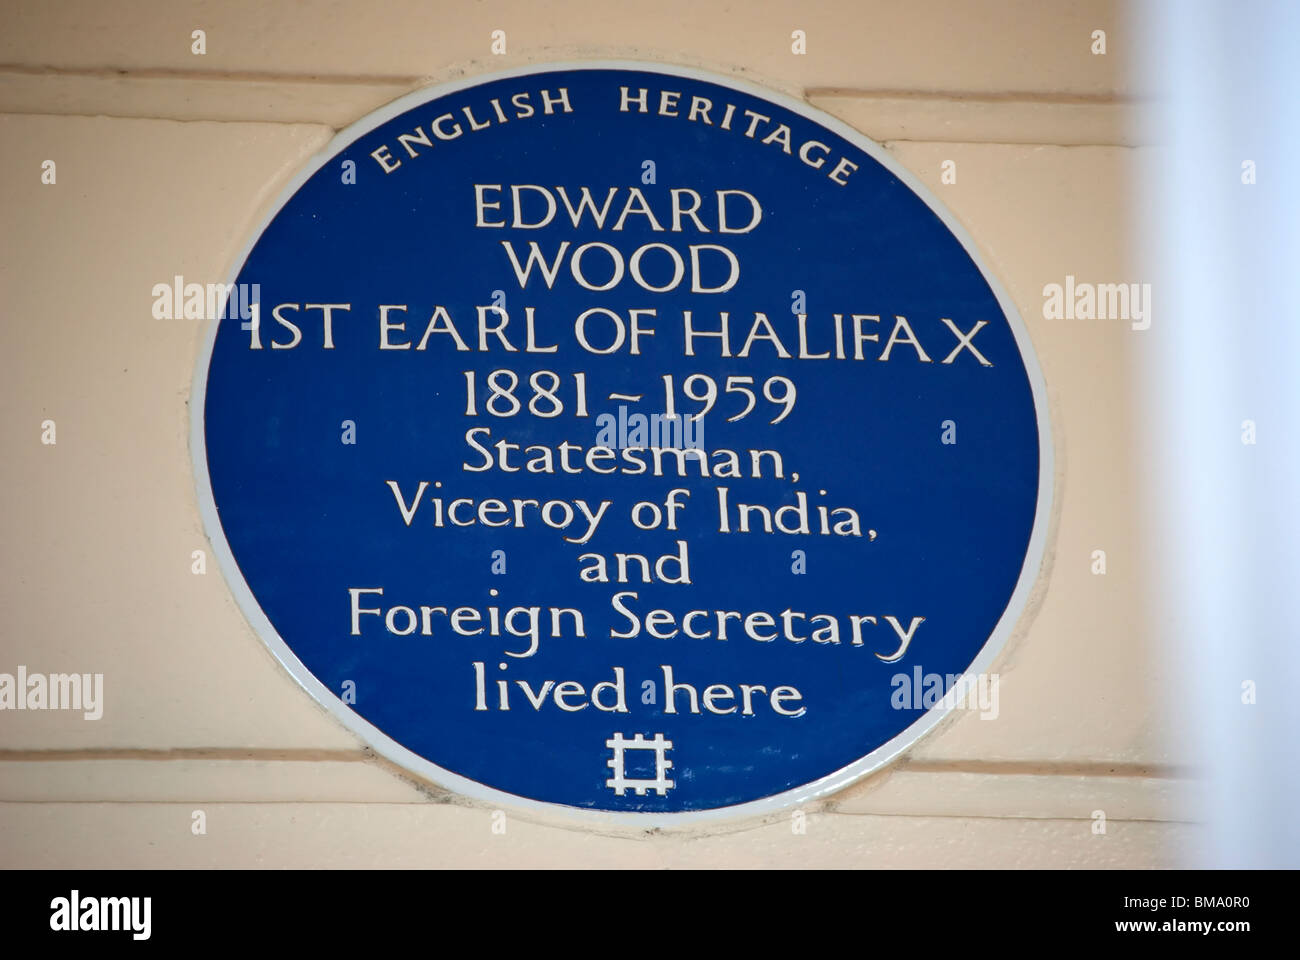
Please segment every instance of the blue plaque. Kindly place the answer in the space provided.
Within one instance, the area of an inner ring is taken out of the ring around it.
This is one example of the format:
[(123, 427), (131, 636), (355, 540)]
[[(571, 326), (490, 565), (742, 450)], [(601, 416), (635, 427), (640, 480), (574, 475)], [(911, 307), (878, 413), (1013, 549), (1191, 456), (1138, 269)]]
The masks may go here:
[(767, 811), (826, 794), (890, 761), (975, 691), (1023, 610), (1042, 561), (1053, 479), (1045, 390), (1023, 322), (957, 222), (877, 144), (802, 102), (729, 78), (648, 63), (600, 62), (520, 69), (415, 92), (343, 131), (292, 183), (240, 255), (231, 279), (243, 307), (211, 326), (194, 381), (192, 443), (204, 522), (227, 579), (248, 619), (297, 681), (376, 750), (427, 780), (485, 802), (586, 811), (586, 816), (651, 824)]

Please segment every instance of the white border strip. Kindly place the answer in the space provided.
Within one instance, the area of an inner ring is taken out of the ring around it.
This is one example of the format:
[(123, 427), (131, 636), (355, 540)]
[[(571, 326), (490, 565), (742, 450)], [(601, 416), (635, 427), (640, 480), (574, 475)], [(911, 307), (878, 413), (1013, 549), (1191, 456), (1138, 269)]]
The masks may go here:
[[(881, 147), (850, 126), (796, 98), (741, 80), (693, 68), (618, 59), (606, 61), (539, 63), (439, 84), (405, 95), (339, 132), (285, 187), (238, 253), (227, 282), (234, 284), (254, 245), (275, 216), (309, 178), (361, 136), (420, 104), (493, 81), (561, 71), (602, 70), (641, 71), (708, 82), (775, 103), (834, 132), (872, 157), (916, 194), (937, 215), (978, 267), (1008, 320), (1029, 378), (1036, 410), (1040, 452), (1038, 506), (1020, 578), (993, 633), (967, 670), (971, 673), (985, 673), (1008, 640), (1028, 602), (1043, 562), (1054, 491), (1054, 460), (1045, 384), (1028, 332), (1011, 297), (986, 266), (967, 231), (930, 191)], [(625, 812), (601, 811), (529, 799), (491, 788), (438, 766), (398, 743), (347, 707), (307, 669), (278, 634), (255, 599), (234, 560), (215, 507), (207, 465), (204, 420), (207, 375), (220, 320), (211, 321), (201, 347), (192, 384), (190, 442), (200, 512), (205, 529), (232, 594), (251, 625), (294, 679), (341, 723), (392, 762), (450, 791), (484, 802), (569, 817), (583, 823), (644, 827), (665, 827), (762, 815), (826, 796), (882, 768), (941, 722), (953, 708), (934, 707), (895, 737), (857, 761), (811, 783), (758, 800), (725, 807), (683, 812)]]

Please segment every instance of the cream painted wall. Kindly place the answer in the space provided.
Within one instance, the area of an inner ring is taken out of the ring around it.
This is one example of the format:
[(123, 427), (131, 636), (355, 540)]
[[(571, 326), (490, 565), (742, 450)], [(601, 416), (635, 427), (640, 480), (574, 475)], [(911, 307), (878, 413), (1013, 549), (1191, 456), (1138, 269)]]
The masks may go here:
[[(0, 713), (0, 866), (1143, 866), (1168, 865), (1197, 827), (1177, 820), (1189, 759), (1168, 752), (1154, 695), (1161, 679), (1142, 627), (1146, 588), (1136, 492), (1144, 462), (1134, 440), (1128, 364), (1136, 332), (1122, 321), (1044, 321), (1041, 288), (1066, 277), (1125, 283), (1142, 278), (1127, 238), (1135, 205), (1130, 190), (1143, 140), (1141, 97), (1124, 69), (1126, 27), (1114, 3), (966, 2), (712, 3), (446, 3), (388, 2), (6, 2), (0, 9), (0, 436), (6, 456), (0, 460), (0, 669), (104, 672), (106, 715), (93, 723), (59, 712)], [(788, 814), (682, 834), (591, 833), (560, 820), (509, 811), (506, 835), (491, 832), (491, 811), (411, 781), (371, 755), (291, 681), (243, 619), (214, 563), (205, 577), (190, 573), (191, 551), (208, 547), (197, 510), (188, 451), (188, 395), (200, 338), (198, 324), (151, 318), (151, 286), (175, 275), (221, 279), (263, 206), (338, 127), (423, 84), (533, 62), (615, 56), (695, 65), (804, 97), (880, 141), (942, 199), (969, 230), (1025, 317), (1048, 383), (1057, 454), (1057, 517), (1035, 600), (1001, 659), (1001, 718), (989, 723), (970, 713), (945, 724), (890, 768), (812, 807), (806, 835), (793, 834)], [(507, 30), (508, 55), (489, 55), (493, 29)], [(807, 31), (808, 54), (790, 53), (792, 30)], [(57, 421), (57, 446), (41, 444), (41, 422)], [(1107, 551), (1108, 574), (1090, 573), (1094, 549)], [(206, 30), (207, 54), (190, 53), (193, 29)], [(958, 183), (940, 183), (942, 161), (957, 162)], [(207, 835), (191, 834), (192, 811), (206, 812)], [(45, 159), (57, 161), (57, 184), (40, 183)], [(1107, 54), (1089, 52), (1096, 29), (1107, 31)], [(1105, 811), (1106, 833), (1093, 832), (1096, 810)]]

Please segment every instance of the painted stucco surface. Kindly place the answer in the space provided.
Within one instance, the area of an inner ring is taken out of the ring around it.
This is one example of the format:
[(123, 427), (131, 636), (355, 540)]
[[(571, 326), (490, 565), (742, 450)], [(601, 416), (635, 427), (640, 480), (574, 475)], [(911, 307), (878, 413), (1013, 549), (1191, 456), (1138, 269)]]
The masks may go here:
[[(1144, 462), (1135, 440), (1128, 322), (1044, 320), (1042, 287), (1070, 276), (1098, 282), (1137, 282), (1143, 273), (1131, 249), (1132, 185), (1143, 145), (1140, 96), (1125, 72), (1124, 26), (1113, 4), (962, 3), (664, 4), (633, 10), (610, 4), (393, 4), (315, 3), (6, 3), (0, 12), (0, 440), (7, 455), (0, 460), (0, 668), (105, 673), (104, 718), (47, 711), (0, 714), (0, 864), (7, 866), (1162, 866), (1195, 827), (1177, 819), (1192, 758), (1169, 755), (1153, 695), (1161, 679), (1142, 627), (1147, 586), (1137, 493)], [(1056, 452), (1057, 505), (1046, 564), (1028, 613), (995, 668), (1001, 676), (999, 719), (967, 714), (945, 723), (893, 767), (806, 810), (806, 832), (794, 832), (789, 814), (669, 836), (579, 829), (561, 819), (507, 813), (506, 833), (493, 832), (493, 812), (412, 782), (373, 756), (294, 684), (244, 621), (215, 565), (194, 576), (192, 551), (208, 551), (193, 487), (187, 409), (201, 325), (151, 316), (151, 287), (176, 275), (219, 281), (268, 202), (337, 129), (420, 85), (529, 63), (623, 57), (696, 66), (800, 96), (872, 136), (939, 196), (970, 233), (1025, 317), (1048, 388)], [(507, 54), (491, 54), (492, 30), (506, 31)], [(57, 422), (57, 444), (41, 443), (42, 421)], [(807, 54), (790, 52), (794, 30), (806, 31)], [(57, 182), (41, 183), (43, 161), (57, 162)], [(1108, 33), (1107, 54), (1091, 53), (1097, 29)], [(193, 30), (205, 31), (206, 54), (191, 53)], [(193, 811), (205, 811), (207, 834), (192, 833)], [(1094, 574), (1094, 550), (1106, 551), (1107, 573)], [(943, 182), (944, 162), (955, 163), (956, 183)]]

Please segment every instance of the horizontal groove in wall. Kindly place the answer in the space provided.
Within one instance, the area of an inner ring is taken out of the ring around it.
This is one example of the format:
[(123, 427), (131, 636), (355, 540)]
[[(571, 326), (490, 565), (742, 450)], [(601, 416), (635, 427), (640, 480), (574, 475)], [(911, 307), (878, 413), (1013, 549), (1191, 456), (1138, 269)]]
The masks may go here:
[[(1030, 91), (972, 92), (953, 90), (870, 89), (850, 87), (820, 86), (807, 88), (805, 94), (809, 99), (829, 98), (909, 100), (918, 102), (939, 101), (974, 103), (1030, 103), (1050, 105), (1132, 106), (1145, 102), (1108, 94), (1102, 95), (1089, 95)], [(6, 69), (0, 64), (0, 71)]]
[(283, 84), (297, 84), (314, 83), (328, 85), (400, 85), (421, 83), (422, 77), (415, 75), (324, 74), (263, 71), (231, 71), (160, 68), (130, 69), (107, 67), (85, 68), (68, 68), (45, 65), (0, 64), (0, 75), (9, 74), (28, 76), (72, 77), (95, 79), (127, 79), (189, 81), (263, 82)]
[(56, 749), (43, 750), (0, 749), (0, 762), (68, 762), (88, 760), (102, 761), (125, 760), (166, 761), (197, 760), (307, 762), (360, 762), (372, 759), (375, 755), (367, 749), (350, 750), (253, 748), (213, 748), (164, 749), (148, 748)]
[(880, 142), (902, 140), (1072, 146), (1141, 146), (1154, 142), (1153, 106), (1148, 102), (1114, 100), (1110, 98), (1050, 97), (1011, 93), (1001, 96), (967, 96), (832, 90), (808, 91), (807, 98), (814, 105), (843, 120)]
[[(109, 69), (75, 70), (0, 65), (0, 113), (125, 117), (162, 120), (322, 124), (338, 129), (426, 83), (422, 77), (361, 75), (345, 77), (298, 74), (205, 72), (170, 70), (126, 71)], [(825, 86), (807, 90), (804, 98), (881, 142), (904, 140), (1024, 144), (1131, 146), (1146, 142), (1148, 104), (1112, 98), (1010, 92), (975, 96), (959, 93), (877, 91)]]
[[(376, 754), (365, 748), (355, 750), (192, 747), (169, 749), (145, 748), (40, 749), (0, 749), (0, 762), (66, 762), (84, 760), (135, 760), (158, 761), (196, 760), (318, 762), (361, 762), (374, 759)], [(930, 760), (905, 760), (893, 769), (916, 773), (972, 773), (989, 775), (1122, 777), (1152, 779), (1187, 779), (1196, 775), (1191, 768), (1154, 764), (1101, 761), (980, 760), (976, 759)]]
[(31, 75), (0, 72), (0, 113), (89, 116), (182, 121), (243, 122), (326, 125), (337, 130), (421, 85), (417, 79), (371, 80), (353, 83), (311, 78), (232, 79), (185, 74), (174, 77), (125, 74), (90, 75), (74, 74)]
[[(0, 751), (0, 802), (23, 803), (180, 803), (457, 803), (454, 795), (418, 781), (386, 761), (364, 751), (209, 749), (171, 750), (104, 750)], [(1135, 764), (936, 762), (898, 765), (870, 779), (805, 806), (806, 810), (858, 815), (1087, 820), (1100, 808), (1108, 819), (1181, 822), (1182, 801), (1193, 782), (1173, 779), (1171, 770)]]
[(1124, 777), (1151, 779), (1194, 779), (1195, 771), (1185, 767), (1152, 764), (1097, 761), (1064, 762), (1058, 761), (909, 760), (902, 763), (899, 768), (913, 773), (971, 773), (991, 775), (1044, 776)]

